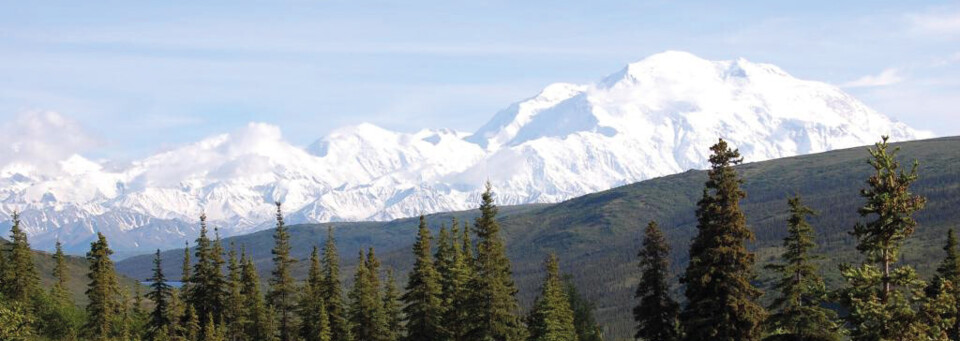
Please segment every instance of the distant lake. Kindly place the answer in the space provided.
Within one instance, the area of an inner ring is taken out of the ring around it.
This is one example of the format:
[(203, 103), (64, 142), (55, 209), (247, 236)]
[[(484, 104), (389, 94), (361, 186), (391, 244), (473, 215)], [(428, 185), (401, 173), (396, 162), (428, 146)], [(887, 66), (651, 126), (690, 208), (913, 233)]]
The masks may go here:
[[(183, 282), (179, 281), (166, 281), (166, 283), (172, 287), (177, 288), (179, 288), (183, 286)], [(147, 286), (151, 285), (155, 282), (151, 281), (141, 281), (140, 283)]]

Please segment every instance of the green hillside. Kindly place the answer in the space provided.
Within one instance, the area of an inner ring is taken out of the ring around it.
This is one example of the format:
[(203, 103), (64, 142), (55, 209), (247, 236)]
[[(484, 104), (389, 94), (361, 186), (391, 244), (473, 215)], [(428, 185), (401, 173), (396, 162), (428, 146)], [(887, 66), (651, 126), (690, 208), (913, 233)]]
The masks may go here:
[[(651, 219), (659, 222), (673, 248), (672, 262), (676, 273), (685, 266), (687, 244), (695, 233), (694, 207), (706, 178), (705, 171), (689, 171), (683, 173), (640, 182), (550, 205), (529, 205), (501, 208), (501, 218), (522, 302), (527, 307), (532, 301), (542, 276), (541, 264), (548, 252), (556, 252), (560, 257), (562, 271), (570, 274), (583, 293), (597, 304), (597, 318), (606, 326), (608, 339), (624, 339), (632, 335), (631, 309), (634, 304), (632, 294), (638, 279), (635, 255), (639, 247), (641, 228)], [(758, 252), (760, 266), (777, 255), (780, 239), (784, 236), (788, 197), (798, 192), (820, 215), (809, 220), (817, 230), (828, 285), (837, 283), (838, 275), (836, 264), (860, 260), (848, 233), (858, 218), (856, 208), (862, 203), (857, 193), (871, 171), (866, 162), (868, 155), (864, 147), (747, 164), (739, 167), (748, 196), (743, 202), (749, 224), (757, 234), (757, 241), (752, 245)], [(928, 206), (916, 217), (920, 225), (903, 252), (902, 261), (916, 266), (923, 276), (929, 274), (941, 256), (940, 250), (946, 230), (960, 221), (960, 136), (896, 144), (903, 148), (899, 158), (906, 164), (914, 158), (920, 161), (920, 179), (914, 187), (915, 192), (929, 198)], [(415, 238), (417, 222), (414, 218), (388, 222), (373, 222), (300, 225), (290, 228), (295, 257), (305, 259), (311, 246), (321, 244), (328, 225), (335, 225), (339, 249), (346, 264), (345, 279), (352, 275), (352, 265), (360, 248), (374, 246), (386, 265), (405, 272), (413, 261), (408, 249)], [(268, 273), (273, 231), (260, 232), (226, 239), (246, 248), (256, 258), (260, 272)], [(150, 256), (138, 256), (118, 262), (119, 272), (135, 278), (149, 276)], [(428, 220), (434, 230), (454, 217), (470, 220), (477, 214), (473, 211), (432, 214)], [(163, 253), (169, 277), (179, 278), (182, 249)], [(300, 275), (306, 264), (300, 262)]]

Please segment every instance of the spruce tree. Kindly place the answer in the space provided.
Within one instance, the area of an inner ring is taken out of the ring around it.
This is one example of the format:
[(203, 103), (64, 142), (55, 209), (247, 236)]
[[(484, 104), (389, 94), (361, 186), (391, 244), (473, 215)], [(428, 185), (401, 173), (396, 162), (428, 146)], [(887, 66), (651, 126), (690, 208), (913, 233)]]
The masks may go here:
[(579, 341), (603, 341), (603, 329), (596, 321), (594, 314), (595, 306), (582, 295), (574, 284), (571, 276), (567, 275), (564, 277), (565, 288), (574, 316), (574, 325)]
[(185, 241), (185, 245), (182, 265), (181, 268), (181, 284), (180, 291), (183, 297), (181, 299), (185, 301), (188, 297), (190, 290), (191, 269), (191, 265), (190, 250), (189, 241)]
[(690, 247), (690, 260), (683, 280), (687, 304), (680, 316), (686, 340), (747, 341), (759, 340), (762, 333), (761, 323), (764, 319), (765, 311), (757, 301), (762, 292), (750, 283), (755, 278), (753, 270), (755, 255), (747, 250), (745, 244), (754, 239), (754, 234), (746, 225), (746, 219), (738, 203), (747, 195), (740, 187), (742, 182), (733, 166), (742, 162), (738, 151), (730, 149), (725, 141), (721, 139), (711, 148), (712, 154), (709, 158), (711, 166), (702, 196), (697, 205), (698, 233)]
[(310, 262), (310, 266), (307, 279), (300, 292), (300, 301), (298, 309), (300, 320), (300, 336), (302, 340), (309, 341), (330, 341), (330, 333), (329, 318), (327, 315), (326, 308), (322, 293), (323, 287), (323, 276), (318, 248), (315, 246), (311, 254)]
[(104, 235), (98, 232), (96, 241), (91, 244), (91, 250), (85, 255), (89, 266), (88, 280), (90, 280), (86, 294), (89, 301), (86, 308), (87, 316), (87, 321), (84, 327), (85, 335), (92, 340), (107, 340), (115, 335), (120, 330), (115, 321), (123, 311), (119, 286), (113, 263), (109, 256), (113, 254)]
[[(952, 296), (956, 305), (943, 314), (943, 318), (952, 320), (953, 324), (946, 331), (948, 336), (951, 341), (960, 341), (960, 303), (960, 284), (960, 248), (956, 234), (953, 228), (948, 230), (946, 244), (943, 249), (946, 255), (938, 267), (935, 275), (930, 284), (926, 289), (926, 294), (929, 299), (936, 299), (939, 295), (946, 294)], [(948, 289), (953, 289), (946, 293), (943, 293), (943, 288), (949, 283)]]
[(206, 215), (201, 213), (200, 220), (200, 233), (196, 241), (196, 247), (195, 254), (197, 261), (189, 278), (190, 284), (186, 302), (195, 308), (198, 318), (204, 317), (200, 322), (203, 328), (206, 323), (206, 315), (212, 315), (218, 320), (222, 313), (226, 296), (226, 283), (222, 271), (222, 249), (219, 245), (219, 236), (215, 243), (207, 236)]
[(360, 252), (354, 278), (354, 286), (349, 295), (351, 302), (349, 312), (352, 335), (358, 340), (383, 341), (386, 337), (387, 320), (380, 295), (378, 274), (379, 262), (376, 258), (371, 247), (368, 254), (364, 255), (363, 251)]
[(530, 341), (579, 341), (574, 324), (574, 315), (560, 276), (558, 260), (555, 254), (550, 254), (545, 264), (546, 276), (542, 286), (540, 295), (535, 303), (530, 318)]
[(266, 297), (272, 310), (276, 313), (279, 341), (289, 341), (295, 338), (297, 328), (295, 319), (296, 305), (296, 295), (297, 287), (291, 273), (291, 269), (296, 260), (290, 254), (291, 247), (288, 232), (284, 224), (281, 203), (276, 202), (276, 215), (277, 223), (274, 234), (274, 247), (272, 251), (274, 267), (269, 281), (270, 289)]
[(494, 200), (491, 185), (487, 182), (486, 189), (481, 198), (480, 213), (474, 224), (474, 230), (478, 237), (476, 259), (476, 272), (472, 279), (470, 286), (471, 296), (468, 311), (474, 322), (467, 334), (467, 340), (481, 341), (485, 340), (518, 341), (526, 339), (526, 330), (521, 319), (519, 305), (515, 297), (517, 290), (512, 278), (511, 264), (506, 254), (506, 248), (500, 233), (500, 227), (496, 219), (497, 209)]
[(168, 331), (172, 323), (170, 319), (170, 298), (172, 294), (172, 288), (167, 282), (162, 270), (161, 251), (157, 249), (154, 260), (153, 276), (149, 279), (151, 290), (147, 296), (155, 304), (149, 320), (148, 327), (149, 334), (154, 338), (162, 331)]
[(414, 265), (408, 276), (406, 291), (402, 297), (405, 306), (403, 310), (406, 321), (407, 333), (405, 340), (415, 341), (420, 340), (428, 341), (433, 340), (440, 340), (445, 333), (442, 320), (443, 310), (441, 279), (439, 274), (434, 266), (431, 251), (431, 236), (425, 218), (422, 214), (419, 219), (418, 237), (413, 247), (413, 253), (415, 257)]
[(246, 314), (244, 321), (244, 331), (245, 339), (253, 341), (266, 340), (266, 341), (275, 340), (275, 330), (273, 322), (272, 313), (265, 302), (264, 298), (261, 294), (259, 276), (251, 258), (244, 251), (241, 258), (242, 262), (242, 276), (241, 280), (242, 286), (241, 292), (243, 297)]
[(850, 329), (850, 336), (853, 341), (870, 340), (899, 340), (940, 339), (949, 327), (939, 313), (928, 310), (941, 307), (944, 302), (953, 298), (949, 295), (941, 295), (928, 302), (922, 292), (923, 284), (911, 266), (895, 266), (902, 244), (914, 231), (917, 223), (911, 216), (925, 205), (925, 199), (910, 192), (909, 187), (917, 178), (917, 161), (909, 171), (903, 171), (895, 157), (900, 148), (889, 150), (888, 139), (885, 135), (870, 151), (869, 163), (875, 171), (867, 180), (867, 187), (859, 192), (866, 202), (858, 211), (862, 218), (874, 218), (864, 223), (856, 223), (852, 233), (858, 240), (857, 249), (866, 256), (866, 261), (859, 266), (841, 266), (841, 274), (848, 285), (840, 291), (841, 302), (850, 310), (846, 318)]
[(32, 252), (29, 245), (26, 232), (20, 226), (19, 214), (15, 211), (12, 216), (11, 239), (12, 243), (7, 266), (9, 272), (13, 276), (9, 276), (5, 294), (8, 299), (15, 301), (26, 303), (37, 290), (39, 283), (39, 276), (34, 265)]
[(636, 291), (635, 297), (639, 299), (639, 303), (633, 310), (634, 319), (637, 323), (636, 340), (651, 340), (676, 341), (680, 339), (678, 324), (679, 305), (670, 295), (669, 276), (669, 265), (668, 260), (670, 249), (663, 235), (656, 222), (651, 221), (646, 228), (644, 234), (643, 246), (638, 255), (641, 272), (641, 279)]
[(388, 335), (385, 337), (385, 341), (396, 341), (401, 339), (405, 334), (405, 326), (403, 322), (403, 316), (402, 305), (400, 301), (400, 294), (396, 285), (396, 280), (392, 269), (387, 269), (387, 281), (385, 285), (385, 289), (383, 299), (383, 304), (384, 314), (386, 315)]
[(827, 290), (810, 253), (816, 246), (813, 227), (806, 221), (806, 217), (816, 213), (802, 203), (799, 195), (788, 200), (790, 215), (787, 226), (788, 234), (782, 244), (785, 250), (779, 264), (771, 264), (766, 267), (776, 272), (780, 276), (773, 288), (781, 293), (768, 308), (774, 312), (767, 321), (772, 334), (778, 334), (797, 340), (840, 340), (839, 327), (835, 321), (837, 317), (835, 312), (820, 305), (827, 297)]
[(449, 242), (450, 248), (443, 246), (443, 234), (439, 236), (440, 244), (436, 255), (438, 267), (442, 282), (442, 300), (444, 308), (443, 324), (447, 333), (446, 338), (452, 341), (464, 341), (470, 322), (470, 317), (468, 313), (468, 302), (469, 294), (467, 287), (470, 283), (472, 272), (472, 257), (469, 250), (464, 249), (464, 243), (469, 244), (469, 230), (465, 227), (466, 234), (462, 235), (456, 217), (452, 223), (450, 233), (452, 237)]
[(242, 340), (243, 338), (244, 327), (247, 321), (245, 301), (243, 294), (243, 271), (242, 266), (237, 254), (235, 245), (232, 242), (228, 256), (227, 295), (225, 302), (225, 308), (223, 314), (223, 321), (224, 335), (227, 340), (233, 341)]
[(58, 239), (55, 245), (54, 262), (54, 266), (52, 274), (56, 281), (52, 290), (52, 294), (61, 304), (70, 303), (70, 294), (67, 288), (67, 277), (66, 258), (63, 252), (61, 243)]
[(331, 341), (352, 341), (351, 329), (348, 322), (346, 311), (343, 304), (343, 295), (340, 277), (340, 262), (332, 227), (328, 227), (328, 231), (323, 253), (322, 265), (323, 267), (323, 278), (322, 293), (323, 299), (326, 305), (326, 311), (329, 317), (329, 322), (331, 333)]
[(196, 309), (191, 305), (187, 305), (185, 316), (184, 315), (185, 323), (184, 328), (185, 332), (185, 336), (188, 341), (207, 341), (201, 339), (202, 333), (202, 329), (198, 315)]

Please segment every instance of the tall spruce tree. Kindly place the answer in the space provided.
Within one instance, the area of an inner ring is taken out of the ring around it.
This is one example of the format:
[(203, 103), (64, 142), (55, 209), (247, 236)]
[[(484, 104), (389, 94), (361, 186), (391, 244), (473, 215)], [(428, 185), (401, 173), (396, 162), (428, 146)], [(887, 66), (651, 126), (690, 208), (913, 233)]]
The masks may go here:
[(246, 311), (248, 307), (245, 304), (243, 293), (243, 270), (240, 258), (238, 258), (235, 244), (231, 243), (228, 255), (227, 294), (223, 316), (224, 337), (228, 340), (235, 341), (244, 339), (244, 327), (247, 321)]
[(219, 320), (222, 313), (226, 296), (226, 282), (222, 272), (222, 249), (219, 245), (219, 236), (215, 242), (207, 236), (206, 214), (200, 214), (200, 233), (196, 241), (196, 247), (195, 254), (197, 261), (189, 279), (190, 284), (186, 302), (193, 306), (200, 321), (201, 327), (205, 327), (207, 315), (212, 315), (215, 319)]
[(556, 254), (550, 254), (545, 264), (546, 276), (539, 296), (530, 315), (530, 341), (579, 341), (574, 324), (574, 315), (560, 276), (558, 260)]
[(190, 291), (191, 268), (191, 264), (190, 249), (189, 241), (185, 241), (185, 245), (184, 249), (183, 260), (181, 267), (181, 284), (180, 291), (183, 297), (181, 299), (185, 301)]
[(470, 282), (472, 271), (472, 257), (469, 250), (464, 250), (464, 240), (469, 246), (469, 232), (462, 236), (457, 219), (453, 218), (450, 233), (449, 247), (444, 246), (442, 233), (439, 238), (440, 242), (436, 255), (438, 268), (442, 281), (442, 301), (445, 308), (442, 321), (447, 333), (446, 338), (452, 341), (464, 341), (470, 321), (467, 304), (469, 296), (467, 286)]
[(806, 217), (816, 213), (810, 208), (802, 203), (802, 198), (798, 195), (789, 199), (790, 215), (787, 226), (788, 235), (783, 242), (784, 251), (780, 263), (767, 265), (767, 268), (777, 273), (779, 278), (773, 287), (781, 293), (772, 303), (769, 308), (773, 313), (766, 322), (772, 334), (795, 340), (841, 340), (842, 336), (839, 332), (840, 327), (835, 321), (837, 317), (835, 312), (821, 305), (827, 297), (826, 286), (819, 274), (818, 266), (813, 262), (814, 258), (810, 253), (816, 246), (813, 227), (807, 222)]
[(7, 265), (9, 273), (13, 275), (8, 277), (8, 281), (5, 294), (6, 298), (15, 301), (27, 303), (34, 293), (35, 294), (39, 284), (39, 276), (34, 265), (32, 252), (29, 245), (26, 232), (20, 226), (19, 214), (15, 211), (12, 216), (11, 239), (11, 248)]
[(331, 341), (352, 341), (351, 329), (348, 322), (346, 310), (343, 303), (343, 295), (340, 277), (340, 260), (332, 227), (328, 227), (328, 231), (323, 252), (322, 267), (323, 265), (323, 278), (322, 293), (323, 299), (326, 305), (326, 311), (329, 317), (329, 322), (331, 333)]
[[(934, 277), (926, 289), (926, 294), (929, 299), (934, 299), (943, 294), (952, 295), (955, 305), (943, 313), (943, 318), (952, 320), (953, 323), (946, 332), (951, 341), (960, 341), (960, 302), (960, 248), (955, 230), (952, 228), (948, 230), (946, 244), (943, 249), (945, 252), (945, 256), (938, 268)], [(944, 288), (953, 289), (946, 293), (942, 292)]]
[(578, 341), (603, 341), (603, 328), (598, 324), (594, 315), (595, 306), (581, 294), (574, 283), (570, 275), (565, 275), (564, 280), (565, 288), (574, 316), (574, 324), (578, 337)]
[(711, 148), (712, 154), (709, 158), (711, 166), (702, 196), (697, 205), (698, 233), (690, 247), (690, 260), (683, 280), (687, 304), (680, 316), (685, 340), (748, 341), (758, 340), (762, 334), (761, 324), (766, 312), (757, 301), (762, 292), (750, 284), (755, 276), (753, 270), (755, 255), (746, 249), (745, 242), (754, 240), (754, 234), (746, 225), (746, 219), (738, 203), (747, 195), (740, 187), (742, 182), (733, 166), (742, 162), (739, 152), (728, 147), (727, 142), (721, 139)]
[(307, 279), (302, 288), (300, 294), (300, 301), (298, 309), (300, 320), (300, 334), (301, 340), (310, 341), (330, 341), (330, 334), (329, 317), (327, 316), (326, 305), (323, 299), (323, 276), (318, 248), (315, 246), (311, 254), (310, 263)]
[(241, 286), (241, 293), (243, 297), (245, 310), (244, 327), (243, 326), (245, 340), (256, 341), (262, 340), (269, 341), (276, 339), (272, 313), (266, 303), (260, 289), (260, 280), (255, 266), (251, 258), (243, 250), (241, 258), (242, 269)]
[(297, 289), (295, 281), (291, 273), (292, 267), (296, 260), (290, 254), (291, 247), (289, 233), (284, 225), (281, 202), (276, 202), (276, 215), (277, 223), (274, 234), (274, 247), (272, 251), (274, 267), (269, 281), (270, 289), (267, 295), (267, 300), (276, 315), (279, 341), (289, 341), (295, 338), (297, 328), (295, 319), (296, 307), (296, 293)]
[(414, 265), (409, 274), (405, 294), (401, 297), (405, 305), (403, 310), (406, 321), (407, 333), (405, 340), (414, 341), (422, 340), (424, 341), (441, 340), (445, 334), (442, 318), (443, 314), (443, 303), (441, 299), (442, 290), (440, 275), (434, 266), (431, 251), (431, 235), (424, 216), (422, 214), (419, 219), (418, 236), (413, 248), (413, 253), (415, 257)]
[(96, 241), (91, 244), (91, 250), (85, 255), (89, 266), (88, 280), (90, 280), (86, 294), (88, 301), (86, 309), (87, 315), (87, 321), (84, 327), (85, 335), (91, 340), (107, 340), (116, 336), (122, 326), (118, 326), (116, 321), (122, 316), (123, 308), (119, 286), (113, 263), (110, 256), (114, 253), (109, 247), (105, 236), (98, 232)]
[(349, 294), (351, 301), (349, 312), (352, 334), (356, 340), (383, 341), (386, 337), (387, 321), (379, 291), (379, 284), (378, 273), (379, 261), (375, 258), (372, 247), (366, 256), (361, 249), (354, 278), (354, 286)]
[(636, 291), (635, 297), (639, 299), (639, 303), (633, 310), (634, 319), (637, 323), (636, 340), (651, 340), (676, 341), (680, 339), (678, 324), (679, 305), (670, 295), (670, 288), (668, 281), (670, 277), (668, 259), (670, 250), (664, 236), (656, 222), (651, 221), (645, 229), (644, 234), (643, 246), (638, 254), (641, 273), (641, 279)]
[(170, 319), (170, 300), (172, 293), (172, 288), (165, 278), (162, 269), (161, 251), (157, 249), (153, 263), (154, 263), (153, 274), (149, 280), (151, 289), (147, 296), (154, 304), (147, 326), (148, 332), (152, 339), (156, 337), (158, 333), (165, 332), (169, 332), (172, 322)]
[(496, 219), (498, 209), (494, 203), (494, 196), (490, 183), (487, 182), (485, 192), (481, 195), (480, 216), (475, 220), (474, 229), (478, 237), (476, 260), (476, 272), (470, 284), (471, 294), (469, 311), (474, 321), (467, 335), (468, 340), (481, 341), (485, 340), (518, 341), (526, 339), (526, 330), (520, 316), (520, 309), (516, 297), (517, 290), (512, 278), (511, 264), (506, 254), (506, 247), (500, 235), (500, 227)]
[(852, 233), (858, 240), (857, 249), (866, 256), (866, 261), (859, 266), (841, 266), (841, 274), (848, 285), (840, 291), (841, 301), (849, 311), (846, 318), (852, 340), (900, 340), (941, 339), (949, 326), (936, 310), (952, 299), (951, 295), (941, 295), (925, 303), (922, 288), (925, 284), (919, 279), (912, 267), (896, 265), (902, 243), (914, 232), (916, 225), (912, 215), (924, 207), (925, 199), (910, 192), (909, 187), (917, 178), (917, 161), (909, 171), (903, 171), (895, 157), (900, 148), (889, 149), (888, 139), (885, 135), (870, 151), (869, 163), (875, 171), (867, 180), (867, 187), (859, 192), (866, 202), (858, 211), (862, 218), (874, 218), (864, 224), (856, 223)]
[(54, 266), (52, 274), (56, 281), (51, 292), (56, 299), (61, 303), (70, 303), (70, 294), (67, 288), (68, 273), (67, 272), (66, 258), (63, 252), (61, 243), (58, 239), (55, 245), (54, 262)]
[(393, 269), (390, 267), (387, 271), (387, 280), (385, 287), (383, 298), (383, 307), (387, 322), (387, 328), (388, 334), (385, 338), (386, 341), (396, 341), (401, 339), (405, 334), (405, 326), (403, 322), (403, 317), (402, 304), (400, 300), (400, 294), (397, 287)]

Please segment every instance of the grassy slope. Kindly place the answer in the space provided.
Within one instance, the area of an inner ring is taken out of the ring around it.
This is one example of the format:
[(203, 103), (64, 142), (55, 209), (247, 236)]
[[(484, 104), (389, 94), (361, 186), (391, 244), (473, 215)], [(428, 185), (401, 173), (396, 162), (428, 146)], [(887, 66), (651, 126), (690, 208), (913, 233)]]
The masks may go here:
[[(554, 205), (531, 205), (502, 208), (501, 217), (522, 301), (526, 306), (532, 301), (542, 276), (540, 266), (547, 253), (556, 252), (561, 258), (562, 270), (573, 275), (576, 282), (598, 306), (598, 318), (607, 326), (607, 335), (616, 339), (625, 338), (632, 334), (630, 311), (633, 304), (632, 293), (638, 280), (635, 259), (641, 228), (650, 220), (658, 220), (674, 249), (672, 259), (676, 273), (681, 273), (686, 261), (686, 246), (695, 233), (694, 208), (707, 175), (702, 170), (683, 173), (645, 181), (577, 198)], [(749, 164), (739, 167), (748, 196), (742, 203), (758, 239), (751, 245), (758, 253), (760, 263), (768, 262), (779, 253), (778, 246), (785, 232), (786, 198), (799, 192), (820, 215), (810, 221), (818, 230), (821, 253), (825, 255), (824, 274), (832, 284), (837, 284), (836, 264), (859, 260), (848, 232), (859, 218), (855, 210), (861, 202), (858, 191), (871, 171), (866, 163), (867, 153), (863, 147)], [(960, 151), (960, 137), (903, 143), (900, 157), (906, 166), (912, 158), (920, 161), (920, 180), (913, 189), (929, 198), (927, 209), (917, 216), (920, 226), (903, 254), (903, 260), (918, 267), (922, 274), (929, 274), (941, 256), (940, 249), (946, 229), (960, 222)], [(346, 266), (345, 277), (349, 277), (359, 247), (374, 246), (386, 264), (404, 272), (413, 263), (408, 251), (415, 234), (416, 222), (413, 218), (381, 223), (337, 223), (336, 235)], [(270, 265), (271, 230), (228, 239), (243, 246), (254, 255), (262, 272), (268, 272)], [(293, 226), (295, 257), (306, 258), (311, 245), (322, 243), (327, 224)], [(121, 261), (118, 265), (120, 272), (139, 278), (148, 275), (149, 257), (140, 256)], [(469, 211), (430, 215), (433, 228), (455, 216), (470, 220), (477, 213)], [(170, 274), (179, 274), (181, 249), (163, 254)]]

